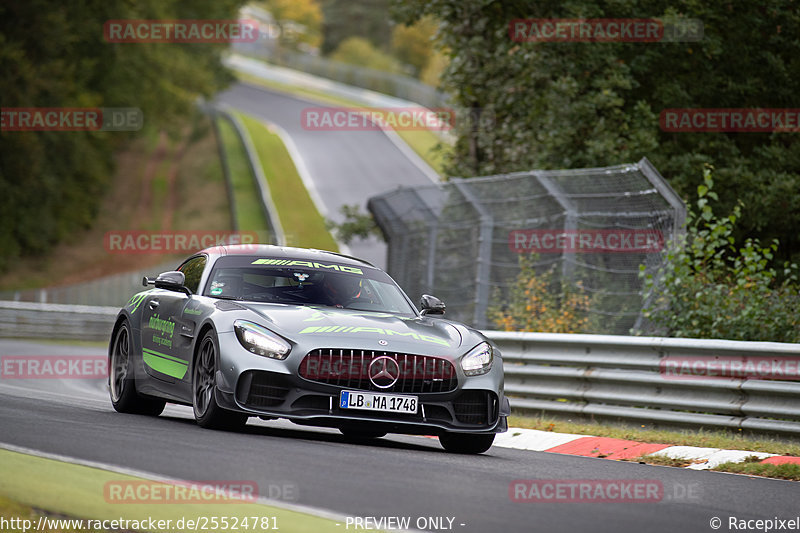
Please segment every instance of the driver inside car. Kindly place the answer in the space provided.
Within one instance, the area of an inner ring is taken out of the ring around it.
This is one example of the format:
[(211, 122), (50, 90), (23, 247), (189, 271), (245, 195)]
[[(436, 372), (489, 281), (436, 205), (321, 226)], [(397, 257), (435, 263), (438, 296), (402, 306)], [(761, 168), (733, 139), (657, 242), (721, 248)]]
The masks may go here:
[(322, 281), (321, 286), (323, 298), (326, 300), (325, 305), (329, 305), (337, 307), (345, 307), (355, 299), (361, 297), (362, 287), (362, 280), (354, 276), (338, 275), (326, 275)]

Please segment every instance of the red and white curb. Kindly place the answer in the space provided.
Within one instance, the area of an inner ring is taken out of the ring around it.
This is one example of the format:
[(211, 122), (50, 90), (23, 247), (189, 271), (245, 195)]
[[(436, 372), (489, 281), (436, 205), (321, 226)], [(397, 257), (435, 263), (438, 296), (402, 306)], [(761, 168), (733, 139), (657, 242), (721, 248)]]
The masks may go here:
[(686, 446), (672, 446), (665, 444), (647, 443), (613, 438), (551, 432), (518, 428), (510, 428), (507, 432), (496, 435), (494, 446), (509, 448), (619, 460), (628, 460), (643, 456), (660, 456), (692, 462), (685, 468), (697, 470), (707, 470), (727, 462), (739, 463), (752, 456), (760, 458), (762, 463), (780, 464), (789, 463), (800, 464), (800, 457), (783, 456), (760, 452)]

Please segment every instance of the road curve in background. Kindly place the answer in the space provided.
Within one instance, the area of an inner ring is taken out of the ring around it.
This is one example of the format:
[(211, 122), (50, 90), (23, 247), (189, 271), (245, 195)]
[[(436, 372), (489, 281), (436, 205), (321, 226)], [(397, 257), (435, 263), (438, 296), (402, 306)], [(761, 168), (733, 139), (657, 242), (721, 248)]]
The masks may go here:
[[(315, 131), (303, 128), (302, 117), (303, 109), (324, 106), (275, 91), (238, 82), (217, 96), (217, 101), (245, 113), (275, 124), (283, 129), (292, 140), (313, 183), (318, 197), (323, 204), (323, 215), (334, 220), (341, 220), (339, 209), (344, 204), (357, 204), (366, 209), (367, 198), (402, 186), (430, 185), (432, 180), (377, 127), (362, 131)], [(382, 268), (386, 265), (386, 245), (375, 238), (367, 241), (353, 242), (349, 247), (353, 255), (367, 260)], [(287, 233), (292, 229), (284, 228)]]
[[(709, 525), (714, 517), (721, 519), (726, 532), (729, 519), (794, 518), (800, 498), (800, 483), (572, 456), (496, 448), (481, 456), (447, 455), (434, 439), (390, 435), (371, 444), (348, 444), (336, 431), (301, 427), (280, 421), (250, 421), (243, 432), (229, 433), (199, 429), (191, 418), (191, 408), (171, 406), (158, 418), (117, 414), (109, 403), (104, 380), (4, 379), (0, 379), (0, 442), (186, 480), (255, 480), (262, 496), (269, 496), (270, 485), (294, 484), (298, 497), (293, 503), (360, 517), (410, 516), (412, 522), (425, 517), (453, 517), (452, 528), (419, 528), (432, 531), (485, 532), (679, 532), (712, 531)], [(663, 485), (663, 497), (656, 503), (537, 503), (512, 501), (508, 489), (515, 480), (647, 480)], [(56, 355), (65, 357), (105, 354), (104, 348), (0, 340), (0, 355)]]

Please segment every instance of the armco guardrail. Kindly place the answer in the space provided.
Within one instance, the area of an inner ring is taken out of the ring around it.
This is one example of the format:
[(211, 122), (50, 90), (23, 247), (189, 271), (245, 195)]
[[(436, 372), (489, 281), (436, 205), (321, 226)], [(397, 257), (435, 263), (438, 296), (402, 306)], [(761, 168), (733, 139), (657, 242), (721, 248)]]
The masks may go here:
[(796, 368), (800, 355), (800, 344), (671, 338), (507, 332), (489, 331), (484, 333), (498, 345), (504, 357), (505, 389), (514, 412), (576, 415), (699, 428), (730, 428), (755, 431), (800, 434), (800, 382), (762, 379), (671, 377), (663, 371), (666, 360), (700, 361), (742, 359), (774, 360), (779, 363), (791, 363), (782, 368)]
[[(731, 428), (758, 432), (800, 434), (800, 382), (759, 379), (716, 378), (712, 379), (676, 379), (663, 375), (663, 362), (668, 359), (702, 360), (728, 358), (767, 359), (783, 362), (800, 361), (800, 344), (669, 338), (484, 331), (502, 351), (506, 378), (505, 389), (515, 413), (577, 415), (698, 428)], [(107, 341), (118, 308), (0, 301), (0, 337), (97, 340)]]
[(253, 142), (246, 128), (233, 111), (225, 106), (217, 106), (216, 112), (223, 117), (231, 122), (246, 152), (251, 173), (258, 189), (265, 218), (270, 226), (269, 230), (272, 237), (271, 244), (285, 245), (285, 237), (277, 211), (270, 194), (269, 187)]
[(108, 307), (5, 301), (0, 301), (0, 337), (64, 339), (103, 341), (109, 340), (112, 327), (119, 308)]

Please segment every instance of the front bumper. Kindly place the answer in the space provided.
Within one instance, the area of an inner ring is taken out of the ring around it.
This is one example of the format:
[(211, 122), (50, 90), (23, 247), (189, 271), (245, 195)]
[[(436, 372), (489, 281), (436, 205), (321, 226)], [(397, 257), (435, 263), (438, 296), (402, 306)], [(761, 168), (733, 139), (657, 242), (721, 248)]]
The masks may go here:
[(286, 418), (300, 424), (331, 427), (362, 426), (368, 425), (370, 429), (394, 433), (436, 435), (448, 432), (471, 433), (499, 433), (507, 430), (506, 418), (510, 413), (509, 403), (503, 394), (502, 359), (498, 357), (492, 369), (486, 375), (470, 377), (459, 374), (457, 388), (448, 392), (424, 393), (405, 393), (382, 391), (387, 394), (413, 395), (418, 398), (420, 406), (416, 414), (391, 413), (339, 408), (339, 399), (341, 390), (363, 390), (312, 381), (302, 378), (297, 369), (301, 359), (291, 357), (285, 361), (272, 360), (254, 355), (229, 343), (224, 343), (223, 357), (217, 377), (216, 401), (220, 407), (254, 416)]

